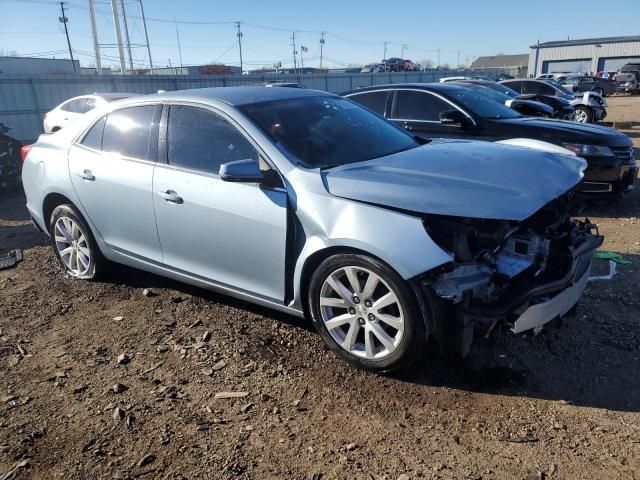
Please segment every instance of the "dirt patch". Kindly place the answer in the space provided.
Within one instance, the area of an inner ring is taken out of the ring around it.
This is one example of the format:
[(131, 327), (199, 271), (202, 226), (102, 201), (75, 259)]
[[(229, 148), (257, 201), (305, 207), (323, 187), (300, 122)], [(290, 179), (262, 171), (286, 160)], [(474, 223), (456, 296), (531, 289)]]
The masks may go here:
[[(121, 266), (103, 281), (91, 283), (67, 279), (56, 268), (51, 250), (31, 227), (20, 196), (0, 199), (0, 248), (25, 248), (25, 261), (0, 274), (0, 478), (76, 479), (95, 478), (251, 478), (396, 479), (405, 473), (410, 478), (608, 478), (638, 478), (640, 467), (640, 306), (637, 291), (640, 278), (640, 192), (611, 205), (597, 205), (586, 212), (607, 237), (603, 249), (619, 252), (634, 263), (620, 266), (614, 280), (590, 283), (576, 315), (546, 327), (540, 334), (515, 336), (498, 328), (482, 346), (484, 354), (471, 365), (448, 364), (429, 356), (409, 373), (389, 377), (360, 373), (334, 358), (307, 322)], [(595, 269), (605, 272), (608, 264), (600, 261)]]

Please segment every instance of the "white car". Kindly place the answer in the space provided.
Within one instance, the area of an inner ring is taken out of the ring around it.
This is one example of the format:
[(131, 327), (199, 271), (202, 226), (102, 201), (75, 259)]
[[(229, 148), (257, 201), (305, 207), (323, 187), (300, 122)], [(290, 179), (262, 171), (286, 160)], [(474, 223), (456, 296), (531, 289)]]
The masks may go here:
[(69, 99), (56, 107), (45, 115), (43, 125), (45, 133), (52, 133), (59, 130), (85, 113), (97, 107), (119, 99), (130, 97), (136, 94), (126, 93), (94, 93), (80, 96)]

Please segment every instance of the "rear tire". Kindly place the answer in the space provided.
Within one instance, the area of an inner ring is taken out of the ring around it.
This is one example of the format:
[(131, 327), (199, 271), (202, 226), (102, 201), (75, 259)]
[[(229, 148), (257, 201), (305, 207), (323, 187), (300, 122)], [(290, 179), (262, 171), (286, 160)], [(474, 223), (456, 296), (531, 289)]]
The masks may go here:
[(51, 215), (49, 227), (50, 237), (53, 249), (60, 266), (67, 274), (75, 278), (86, 279), (94, 279), (102, 273), (106, 261), (103, 257), (97, 245), (94, 237), (86, 222), (74, 206), (69, 204), (64, 204), (55, 208)]
[(575, 108), (575, 121), (579, 123), (591, 123), (593, 120), (593, 112), (591, 108), (583, 105), (580, 105)]
[(602, 96), (603, 98), (605, 95), (605, 94), (604, 90), (600, 87), (597, 87), (593, 89), (593, 92), (598, 94)]
[(426, 347), (427, 334), (424, 320), (414, 294), (407, 282), (388, 266), (369, 256), (357, 254), (339, 254), (324, 260), (313, 274), (308, 293), (313, 324), (323, 339), (338, 357), (358, 368), (376, 372), (387, 372), (407, 366), (418, 358)]

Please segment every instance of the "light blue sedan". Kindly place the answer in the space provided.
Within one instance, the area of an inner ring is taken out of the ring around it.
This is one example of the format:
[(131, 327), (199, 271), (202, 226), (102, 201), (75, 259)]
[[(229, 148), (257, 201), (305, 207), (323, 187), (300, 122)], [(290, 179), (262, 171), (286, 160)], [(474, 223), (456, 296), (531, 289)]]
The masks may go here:
[(574, 307), (588, 279), (592, 253), (602, 241), (590, 224), (569, 219), (566, 206), (567, 194), (581, 179), (586, 162), (574, 156), (482, 142), (419, 140), (365, 108), (325, 92), (287, 88), (237, 87), (195, 90), (134, 97), (97, 108), (55, 134), (41, 136), (28, 153), (22, 173), (27, 205), (36, 226), (50, 236), (55, 253), (67, 275), (84, 279), (97, 279), (108, 261), (125, 264), (313, 320), (322, 337), (339, 356), (364, 370), (387, 371), (404, 366), (425, 350), (430, 336), (441, 346), (467, 353), (475, 324), (506, 321), (515, 333), (540, 326)]

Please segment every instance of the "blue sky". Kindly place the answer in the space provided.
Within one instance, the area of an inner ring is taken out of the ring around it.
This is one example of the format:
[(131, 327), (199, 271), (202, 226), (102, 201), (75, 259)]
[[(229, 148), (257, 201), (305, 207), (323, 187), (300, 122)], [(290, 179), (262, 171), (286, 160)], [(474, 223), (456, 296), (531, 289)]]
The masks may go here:
[[(320, 31), (326, 31), (325, 66), (337, 67), (349, 64), (363, 64), (382, 60), (385, 41), (389, 42), (387, 56), (400, 56), (403, 44), (407, 45), (404, 56), (415, 61), (437, 60), (439, 48), (441, 64), (467, 63), (477, 56), (501, 53), (526, 53), (529, 46), (537, 41), (640, 34), (640, 0), (617, 0), (613, 8), (604, 8), (601, 1), (588, 0), (572, 1), (531, 0), (527, 1), (475, 0), (432, 1), (428, 0), (380, 1), (222, 0), (144, 0), (144, 4), (154, 64), (160, 66), (180, 64), (176, 38), (176, 19), (180, 38), (183, 65), (215, 62), (237, 64), (239, 59), (235, 25), (231, 23), (199, 24), (195, 22), (227, 22), (242, 21), (244, 62), (251, 68), (280, 61), (286, 66), (292, 62), (291, 31), (297, 30), (297, 44), (306, 46), (305, 65), (318, 66)], [(64, 33), (58, 20), (59, 6), (52, 0), (0, 0), (0, 53), (53, 55), (57, 58), (67, 57)], [(87, 0), (68, 0), (68, 23), (72, 46), (84, 66), (94, 62)], [(115, 42), (109, 0), (96, 0), (97, 27), (102, 44), (103, 64), (116, 65), (117, 50), (111, 46)], [(126, 0), (131, 43), (141, 44), (144, 39), (137, 1)], [(149, 63), (145, 48), (134, 47), (133, 56), (138, 67)]]

